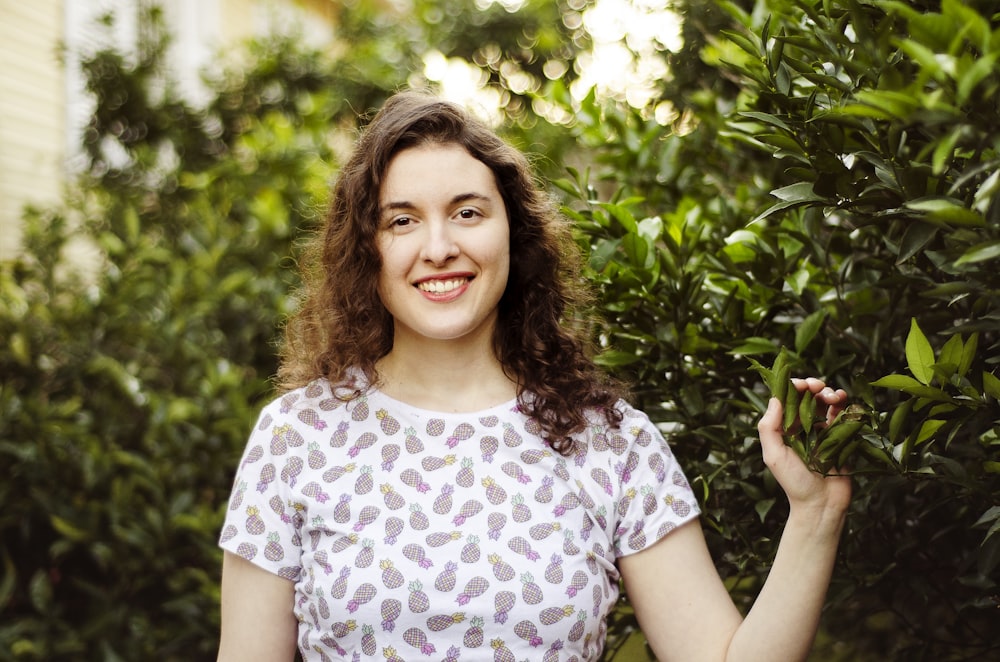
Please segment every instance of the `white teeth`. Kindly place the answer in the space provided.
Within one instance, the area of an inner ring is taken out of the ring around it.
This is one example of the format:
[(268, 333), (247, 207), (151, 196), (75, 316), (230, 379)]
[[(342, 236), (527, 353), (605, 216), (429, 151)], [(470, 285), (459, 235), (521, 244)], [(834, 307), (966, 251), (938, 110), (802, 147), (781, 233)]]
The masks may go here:
[(445, 280), (425, 281), (418, 284), (420, 290), (432, 293), (442, 293), (449, 292), (463, 285), (467, 279), (453, 279), (451, 280)]

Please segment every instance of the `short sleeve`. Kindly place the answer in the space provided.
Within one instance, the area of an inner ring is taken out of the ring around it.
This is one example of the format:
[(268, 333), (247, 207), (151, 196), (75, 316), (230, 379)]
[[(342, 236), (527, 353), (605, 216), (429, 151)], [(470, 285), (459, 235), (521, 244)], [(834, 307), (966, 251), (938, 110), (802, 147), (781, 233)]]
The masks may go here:
[(219, 542), (220, 547), (241, 557), (270, 572), (291, 580), (298, 580), (300, 572), (302, 514), (293, 490), (294, 482), (288, 479), (293, 468), (302, 464), (301, 449), (305, 446), (288, 443), (298, 434), (289, 423), (276, 420), (275, 416), (281, 416), (274, 402), (262, 411), (250, 436), (236, 473)]
[(643, 412), (627, 407), (620, 428), (620, 434), (628, 440), (628, 450), (620, 455), (620, 466), (616, 467), (620, 482), (620, 490), (616, 506), (617, 525), (614, 538), (616, 556), (625, 556), (645, 549), (681, 525), (697, 517), (700, 512), (695, 496), (684, 473), (663, 436)]

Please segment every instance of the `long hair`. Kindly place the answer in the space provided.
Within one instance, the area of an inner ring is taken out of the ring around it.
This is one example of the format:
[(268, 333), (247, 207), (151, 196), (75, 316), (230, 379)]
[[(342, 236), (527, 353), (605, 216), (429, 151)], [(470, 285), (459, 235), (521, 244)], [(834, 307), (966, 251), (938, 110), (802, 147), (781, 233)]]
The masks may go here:
[(286, 325), (278, 383), (282, 389), (298, 388), (321, 376), (338, 385), (348, 379), (352, 370), (360, 370), (369, 384), (379, 385), (375, 364), (392, 349), (393, 321), (376, 291), (381, 262), (376, 244), (379, 192), (392, 158), (406, 148), (430, 144), (456, 144), (491, 169), (505, 205), (510, 225), (510, 268), (507, 286), (499, 302), (493, 348), (506, 373), (517, 383), (519, 408), (538, 425), (540, 433), (556, 451), (568, 455), (573, 449), (572, 436), (588, 425), (586, 410), (598, 410), (610, 426), (620, 424), (622, 413), (615, 407), (623, 389), (591, 361), (585, 316), (590, 293), (580, 273), (581, 256), (567, 225), (549, 196), (540, 191), (526, 157), (456, 105), (420, 93), (404, 92), (391, 97), (361, 134), (352, 156), (339, 173), (322, 231), (313, 240), (305, 255), (301, 306)]

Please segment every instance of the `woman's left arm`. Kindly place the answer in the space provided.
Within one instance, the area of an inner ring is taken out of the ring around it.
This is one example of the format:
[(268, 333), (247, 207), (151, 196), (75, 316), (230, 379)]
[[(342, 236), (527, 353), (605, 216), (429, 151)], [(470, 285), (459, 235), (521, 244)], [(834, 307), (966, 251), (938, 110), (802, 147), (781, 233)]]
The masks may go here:
[[(628, 595), (635, 608), (639, 622), (659, 660), (805, 660), (812, 645), (830, 579), (851, 490), (849, 477), (842, 475), (821, 475), (808, 469), (782, 438), (782, 404), (773, 398), (758, 425), (764, 461), (784, 490), (791, 509), (772, 567), (761, 591), (746, 618), (741, 621), (712, 564), (701, 532), (693, 522), (664, 537), (650, 548), (618, 560)], [(832, 420), (846, 402), (846, 392), (827, 388), (821, 380), (794, 380), (797, 389), (813, 391), (818, 401), (828, 406), (827, 419)]]

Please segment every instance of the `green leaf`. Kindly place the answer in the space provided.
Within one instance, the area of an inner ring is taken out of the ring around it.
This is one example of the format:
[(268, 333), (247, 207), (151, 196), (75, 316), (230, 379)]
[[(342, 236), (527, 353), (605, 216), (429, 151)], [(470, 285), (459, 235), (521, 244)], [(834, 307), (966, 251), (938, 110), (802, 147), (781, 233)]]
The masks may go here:
[(797, 353), (801, 354), (811, 342), (822, 327), (827, 317), (826, 311), (822, 310), (817, 310), (805, 318), (801, 324), (796, 328), (795, 339), (795, 349)]
[(910, 331), (905, 342), (905, 351), (909, 369), (916, 379), (925, 385), (929, 385), (933, 377), (934, 354), (932, 347), (919, 327), (915, 318), (911, 318)]
[(996, 400), (1000, 401), (1000, 379), (993, 374), (988, 372), (983, 372), (983, 383), (985, 392)]
[(905, 375), (893, 374), (883, 377), (871, 383), (872, 386), (876, 386), (884, 388), (888, 388), (898, 390), (904, 390), (908, 388), (917, 387), (921, 386), (920, 382), (913, 378)]
[(915, 440), (915, 444), (918, 445), (928, 440), (934, 436), (946, 422), (943, 420), (931, 419), (923, 422), (917, 435)]
[(976, 263), (994, 259), (1000, 257), (1000, 240), (981, 243), (971, 248), (955, 261), (955, 266)]
[(801, 182), (769, 191), (772, 195), (782, 201), (791, 202), (799, 202), (822, 201), (827, 199), (816, 194), (813, 189), (814, 185), (810, 182)]
[(907, 228), (900, 243), (899, 252), (897, 257), (896, 264), (901, 264), (915, 255), (923, 249), (937, 234), (940, 228), (935, 225), (917, 220), (910, 223)]
[(633, 364), (639, 361), (641, 357), (635, 354), (617, 350), (609, 350), (600, 354), (595, 357), (595, 363), (605, 367), (612, 368), (624, 366)]

